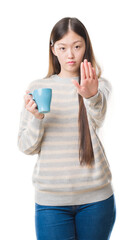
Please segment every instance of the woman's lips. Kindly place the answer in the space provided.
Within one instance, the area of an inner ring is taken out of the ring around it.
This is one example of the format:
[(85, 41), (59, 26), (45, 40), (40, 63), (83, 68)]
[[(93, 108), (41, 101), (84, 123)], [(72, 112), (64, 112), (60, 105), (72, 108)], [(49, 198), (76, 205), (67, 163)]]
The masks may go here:
[(70, 62), (66, 62), (71, 65), (71, 64), (75, 64), (77, 62), (73, 61), (68, 61)]

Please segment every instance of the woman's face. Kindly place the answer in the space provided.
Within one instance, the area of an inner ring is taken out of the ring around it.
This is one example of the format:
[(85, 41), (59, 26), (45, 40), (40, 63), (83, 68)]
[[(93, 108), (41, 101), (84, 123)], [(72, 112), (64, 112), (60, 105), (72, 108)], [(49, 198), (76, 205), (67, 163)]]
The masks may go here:
[(80, 65), (82, 61), (85, 51), (85, 42), (83, 38), (82, 37), (71, 30), (63, 37), (63, 38), (55, 42), (54, 47), (53, 45), (52, 50), (55, 56), (57, 56), (59, 62), (61, 66), (61, 69), (60, 76), (65, 77), (77, 76), (79, 75), (79, 71)]

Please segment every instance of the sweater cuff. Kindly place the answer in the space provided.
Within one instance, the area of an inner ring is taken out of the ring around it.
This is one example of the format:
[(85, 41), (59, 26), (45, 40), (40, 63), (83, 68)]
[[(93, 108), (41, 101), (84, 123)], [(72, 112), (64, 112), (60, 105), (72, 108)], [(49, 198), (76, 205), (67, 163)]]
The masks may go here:
[(96, 103), (97, 101), (101, 100), (101, 96), (99, 88), (97, 92), (94, 96), (93, 96), (89, 98), (84, 98), (84, 101), (89, 103), (92, 104)]
[(96, 98), (98, 95), (98, 90), (97, 93), (93, 96), (88, 98), (84, 98), (87, 99), (92, 100)]
[(39, 129), (43, 127), (45, 123), (44, 118), (45, 120), (45, 115), (43, 119), (40, 119), (36, 118), (33, 114), (33, 116), (30, 122), (29, 121), (29, 125), (32, 127), (33, 125), (33, 128)]

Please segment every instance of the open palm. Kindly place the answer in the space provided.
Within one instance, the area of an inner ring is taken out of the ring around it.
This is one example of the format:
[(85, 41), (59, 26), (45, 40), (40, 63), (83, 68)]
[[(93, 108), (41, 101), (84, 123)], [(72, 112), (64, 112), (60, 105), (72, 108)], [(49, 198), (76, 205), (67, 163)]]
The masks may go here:
[(81, 96), (85, 98), (89, 98), (95, 95), (98, 91), (98, 80), (95, 70), (91, 65), (91, 63), (86, 60), (88, 59), (85, 59), (83, 63), (82, 61), (80, 66), (81, 76), (81, 81), (79, 86), (79, 84), (76, 80), (72, 79), (73, 84), (74, 84), (77, 89), (77, 91)]

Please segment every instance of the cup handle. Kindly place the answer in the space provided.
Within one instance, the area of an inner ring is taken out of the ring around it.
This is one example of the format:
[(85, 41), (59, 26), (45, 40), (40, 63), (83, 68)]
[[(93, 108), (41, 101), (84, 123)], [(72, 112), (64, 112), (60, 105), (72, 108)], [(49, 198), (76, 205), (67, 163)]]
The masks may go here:
[[(32, 93), (28, 93), (28, 94), (33, 96), (34, 95)], [(34, 97), (33, 98), (33, 100), (35, 100)]]

